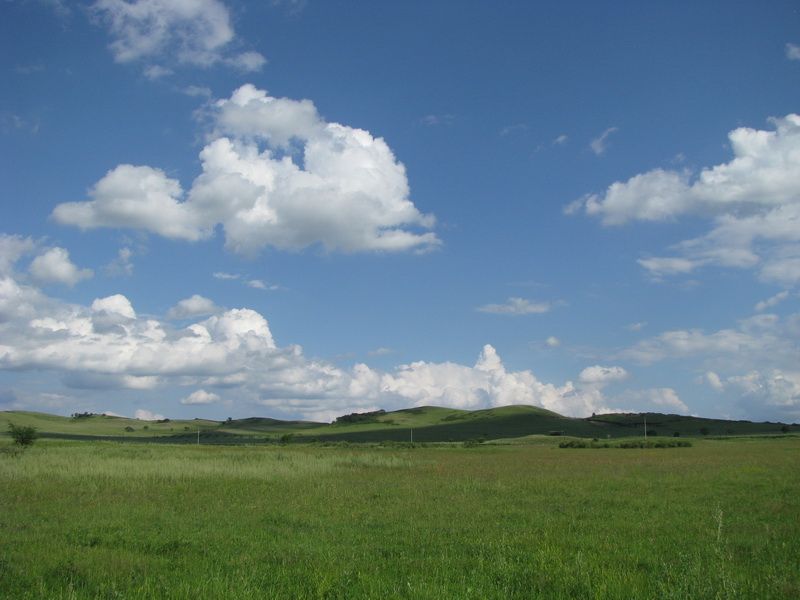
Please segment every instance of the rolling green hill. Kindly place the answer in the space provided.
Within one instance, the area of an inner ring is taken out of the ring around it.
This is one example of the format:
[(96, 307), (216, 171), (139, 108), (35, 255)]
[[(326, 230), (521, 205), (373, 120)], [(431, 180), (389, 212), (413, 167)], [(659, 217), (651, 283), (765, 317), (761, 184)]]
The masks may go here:
[(518, 438), (534, 435), (560, 435), (596, 438), (643, 436), (645, 418), (649, 436), (713, 436), (775, 434), (800, 431), (800, 426), (766, 422), (732, 421), (655, 413), (635, 413), (594, 415), (588, 418), (569, 418), (541, 408), (529, 406), (510, 406), (472, 411), (431, 406), (344, 415), (332, 423), (281, 420), (255, 417), (227, 421), (179, 420), (146, 421), (107, 415), (85, 415), (66, 417), (34, 412), (10, 411), (0, 412), (0, 434), (5, 435), (9, 423), (35, 427), (42, 437), (69, 439), (111, 439), (121, 441), (196, 443), (198, 430), (203, 443), (238, 444), (284, 441), (357, 442), (411, 441), (420, 442), (437, 442)]

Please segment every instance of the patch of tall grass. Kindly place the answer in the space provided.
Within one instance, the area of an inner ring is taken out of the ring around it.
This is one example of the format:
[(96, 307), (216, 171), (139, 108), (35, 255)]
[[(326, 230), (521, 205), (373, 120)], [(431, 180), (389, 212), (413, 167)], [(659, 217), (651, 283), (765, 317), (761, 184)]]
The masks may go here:
[(228, 479), (276, 479), (312, 477), (339, 469), (408, 468), (411, 462), (400, 456), (382, 453), (332, 452), (321, 449), (304, 448), (288, 450), (280, 447), (248, 447), (124, 445), (110, 442), (91, 443), (42, 444), (17, 454), (15, 461), (0, 461), (0, 480), (103, 479), (144, 480)]

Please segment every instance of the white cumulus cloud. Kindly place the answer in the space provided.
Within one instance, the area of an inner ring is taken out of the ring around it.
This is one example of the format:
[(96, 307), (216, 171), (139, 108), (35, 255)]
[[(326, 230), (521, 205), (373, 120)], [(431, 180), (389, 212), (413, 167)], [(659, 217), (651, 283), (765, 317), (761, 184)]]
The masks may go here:
[(193, 392), (181, 400), (180, 403), (186, 405), (196, 405), (211, 404), (219, 402), (221, 400), (220, 396), (214, 393), (208, 392), (202, 389), (200, 389)]
[(398, 367), (395, 371), (385, 374), (381, 380), (381, 387), (384, 392), (396, 395), (417, 406), (438, 405), (469, 409), (518, 404), (525, 404), (539, 406), (564, 414), (575, 415), (586, 415), (604, 408), (604, 399), (598, 390), (584, 390), (568, 382), (561, 386), (541, 382), (528, 370), (512, 372), (507, 371), (496, 351), (491, 345), (486, 345), (474, 366), (461, 365), (456, 363), (431, 363), (420, 361)]
[(80, 269), (70, 260), (69, 253), (65, 248), (55, 247), (47, 250), (35, 258), (29, 268), (31, 275), (41, 283), (60, 283), (71, 287), (81, 280), (90, 278), (94, 275), (92, 269)]
[(119, 315), (128, 319), (136, 319), (136, 314), (128, 298), (120, 294), (116, 294), (111, 296), (102, 298), (95, 299), (91, 306), (93, 312)]
[(147, 421), (156, 421), (165, 419), (164, 415), (158, 414), (146, 409), (139, 409), (135, 411), (134, 418), (138, 420)]
[(566, 212), (573, 214), (583, 209), (586, 214), (600, 218), (605, 225), (618, 225), (633, 221), (671, 221), (687, 214), (711, 219), (711, 228), (705, 235), (682, 242), (673, 248), (677, 256), (640, 259), (640, 264), (656, 275), (684, 274), (703, 266), (755, 268), (763, 280), (789, 285), (800, 282), (800, 124), (800, 115), (790, 114), (784, 117), (769, 119), (772, 131), (741, 127), (729, 132), (728, 139), (734, 157), (728, 162), (706, 168), (694, 175), (690, 172), (656, 169), (632, 177), (626, 181), (612, 183), (604, 194), (591, 194), (568, 206)]
[(91, 12), (101, 24), (105, 25), (112, 37), (110, 48), (117, 62), (156, 61), (148, 66), (145, 72), (150, 77), (167, 75), (171, 70), (159, 63), (205, 67), (223, 63), (245, 72), (258, 70), (267, 62), (263, 56), (253, 51), (236, 54), (228, 49), (236, 37), (227, 6), (218, 0), (97, 0), (90, 7)]
[(195, 294), (190, 297), (180, 301), (168, 311), (167, 316), (172, 319), (183, 319), (214, 314), (220, 310), (213, 301), (197, 294)]
[(702, 381), (717, 391), (723, 391), (725, 386), (720, 377), (716, 372), (712, 371), (707, 371), (702, 378)]
[[(478, 408), (515, 404), (531, 404), (573, 415), (582, 415), (606, 408), (598, 386), (555, 385), (538, 380), (530, 370), (508, 371), (493, 347), (486, 344), (475, 365), (418, 361), (381, 372), (359, 362), (348, 369), (306, 357), (299, 345), (277, 346), (264, 316), (248, 308), (226, 310), (181, 327), (137, 313), (129, 299), (120, 293), (96, 299), (88, 306), (63, 303), (5, 275), (0, 282), (0, 370), (53, 372), (61, 375), (65, 386), (77, 388), (140, 390), (143, 394), (169, 387), (193, 386), (196, 392), (183, 396), (184, 402), (211, 402), (219, 387), (226, 389), (226, 398), (266, 406), (279, 413), (315, 418), (377, 407), (391, 408), (426, 404)], [(190, 311), (205, 303), (201, 296), (178, 306)]]
[(728, 377), (727, 382), (742, 394), (741, 401), (745, 404), (753, 404), (770, 407), (781, 417), (797, 420), (800, 416), (800, 371), (786, 371), (779, 369), (770, 369), (762, 371), (753, 370), (743, 375)]
[(595, 365), (583, 369), (579, 375), (579, 381), (582, 383), (602, 386), (627, 379), (629, 375), (627, 371), (623, 368), (618, 366), (614, 366), (608, 367), (599, 365)]
[(18, 235), (0, 234), (0, 275), (9, 274), (18, 260), (22, 257), (33, 252), (36, 247), (36, 243), (31, 238), (23, 237)]
[(203, 171), (185, 194), (179, 182), (158, 169), (147, 166), (120, 165), (108, 172), (90, 191), (91, 200), (59, 204), (52, 214), (57, 221), (82, 228), (113, 227), (140, 229), (175, 239), (195, 241), (211, 237), (217, 224), (222, 224), (228, 249), (250, 255), (267, 246), (293, 251), (317, 244), (330, 252), (431, 250), (441, 243), (432, 229), (435, 217), (420, 213), (409, 198), (409, 188), (404, 166), (398, 162), (385, 141), (363, 130), (324, 121), (310, 101), (275, 98), (249, 84), (236, 90), (230, 98), (216, 102), (210, 112), (213, 135), (200, 154)]

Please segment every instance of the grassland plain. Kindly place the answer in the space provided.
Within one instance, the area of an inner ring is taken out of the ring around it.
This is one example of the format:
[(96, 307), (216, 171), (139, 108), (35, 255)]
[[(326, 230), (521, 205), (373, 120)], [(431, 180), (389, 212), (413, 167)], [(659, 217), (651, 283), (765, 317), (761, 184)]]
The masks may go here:
[(308, 445), (231, 447), (123, 444), (104, 442), (41, 441), (20, 455), (0, 451), (0, 597), (11, 598), (800, 598), (800, 438), (788, 436), (771, 439), (696, 440), (691, 448), (641, 449), (558, 449), (557, 439), (540, 437), (499, 445), (398, 448)]

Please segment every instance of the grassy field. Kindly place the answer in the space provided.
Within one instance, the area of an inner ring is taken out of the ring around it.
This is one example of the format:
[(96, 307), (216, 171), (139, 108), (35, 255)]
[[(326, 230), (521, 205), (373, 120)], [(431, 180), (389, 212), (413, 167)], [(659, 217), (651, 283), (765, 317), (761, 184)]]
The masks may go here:
[(0, 450), (0, 598), (398, 598), (800, 598), (800, 437), (765, 439), (693, 440), (693, 447), (657, 449), (558, 449), (558, 439), (531, 436), (524, 442), (466, 448), (460, 444), (410, 448), (290, 446), (221, 447), (42, 441), (19, 455)]

